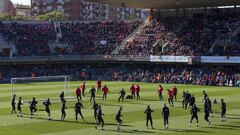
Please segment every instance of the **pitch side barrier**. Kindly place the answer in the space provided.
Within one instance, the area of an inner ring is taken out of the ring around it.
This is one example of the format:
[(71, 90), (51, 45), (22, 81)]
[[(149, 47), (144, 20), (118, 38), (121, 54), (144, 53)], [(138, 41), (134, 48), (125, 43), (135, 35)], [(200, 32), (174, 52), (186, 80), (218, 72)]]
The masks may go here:
[(118, 62), (142, 62), (163, 63), (176, 63), (197, 64), (240, 64), (240, 57), (236, 56), (165, 56), (167, 55), (160, 56), (156, 56), (152, 55), (148, 56), (119, 55), (60, 55), (56, 56), (25, 56), (5, 57), (0, 57), (0, 63), (23, 63), (30, 62), (28, 63), (41, 62), (73, 62), (71, 61), (80, 62), (84, 61), (89, 62), (97, 61)]

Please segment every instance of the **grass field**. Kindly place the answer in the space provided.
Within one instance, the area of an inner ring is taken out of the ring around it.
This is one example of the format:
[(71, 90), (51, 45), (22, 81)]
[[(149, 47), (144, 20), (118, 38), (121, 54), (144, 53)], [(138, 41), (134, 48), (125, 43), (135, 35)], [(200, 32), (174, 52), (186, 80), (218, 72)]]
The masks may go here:
[[(128, 82), (102, 82), (108, 85), (110, 92), (107, 101), (102, 101), (100, 97), (101, 93), (99, 92), (96, 100), (98, 104), (102, 105), (102, 109), (105, 116), (103, 116), (106, 124), (105, 126), (105, 130), (95, 130), (92, 106), (89, 102), (89, 97), (84, 97), (83, 103), (84, 107), (82, 111), (87, 123), (82, 123), (81, 118), (76, 124), (73, 108), (76, 100), (72, 99), (67, 101), (67, 114), (66, 121), (64, 122), (59, 121), (61, 113), (60, 110), (61, 105), (59, 100), (54, 100), (51, 107), (52, 116), (53, 120), (47, 120), (47, 116), (41, 101), (37, 106), (38, 110), (35, 114), (33, 119), (29, 119), (29, 111), (27, 102), (23, 107), (24, 118), (16, 117), (16, 114), (10, 114), (10, 84), (0, 84), (0, 135), (33, 135), (37, 134), (46, 135), (74, 135), (78, 134), (83, 135), (89, 135), (102, 134), (106, 135), (119, 134), (157, 134), (176, 135), (180, 134), (193, 135), (211, 135), (215, 134), (220, 135), (236, 135), (240, 130), (240, 111), (239, 107), (240, 103), (240, 88), (224, 87), (197, 86), (191, 85), (176, 85), (179, 91), (178, 98), (179, 102), (175, 102), (175, 107), (170, 107), (170, 114), (169, 129), (163, 129), (163, 121), (161, 117), (161, 110), (164, 102), (166, 102), (166, 90), (164, 94), (165, 101), (158, 101), (158, 97), (156, 93), (157, 84), (143, 83), (139, 83), (141, 88), (141, 100), (126, 100), (125, 103), (117, 103), (118, 91), (123, 87), (129, 94), (129, 88), (132, 83)], [(40, 83), (18, 84), (16, 92), (17, 96), (22, 96), (25, 100), (34, 97), (37, 99), (54, 98), (58, 98), (60, 90), (64, 87), (62, 82)], [(212, 121), (212, 125), (208, 125), (203, 119), (202, 90), (206, 90), (211, 99), (217, 99), (218, 101), (222, 98), (224, 98), (227, 105), (227, 122), (220, 122), (220, 104), (213, 104), (214, 117), (209, 119)], [(188, 126), (190, 118), (190, 113), (185, 111), (181, 106), (182, 94), (182, 90), (187, 90), (191, 93), (195, 93), (197, 104), (200, 107), (199, 120), (200, 127), (196, 127), (193, 122), (192, 128)], [(145, 114), (143, 113), (148, 103), (154, 111), (153, 116), (153, 120), (155, 129), (147, 129), (145, 125)], [(117, 132), (114, 117), (119, 106), (123, 106), (123, 120), (124, 122), (121, 131)], [(91, 88), (92, 85), (96, 85), (96, 81), (86, 81), (87, 91)], [(71, 93), (74, 93), (76, 86), (81, 82), (71, 82)], [(173, 84), (163, 84), (164, 91), (168, 88), (172, 88)]]

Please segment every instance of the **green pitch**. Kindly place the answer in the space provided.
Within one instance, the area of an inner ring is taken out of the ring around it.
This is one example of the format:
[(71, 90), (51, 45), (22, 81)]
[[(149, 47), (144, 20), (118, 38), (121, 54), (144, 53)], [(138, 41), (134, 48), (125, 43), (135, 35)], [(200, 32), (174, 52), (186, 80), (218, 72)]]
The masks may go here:
[[(240, 111), (239, 107), (240, 103), (240, 88), (224, 87), (195, 86), (193, 85), (177, 85), (178, 91), (178, 102), (175, 102), (175, 107), (170, 107), (170, 114), (169, 129), (163, 129), (163, 121), (161, 117), (161, 109), (164, 102), (166, 102), (166, 88), (172, 88), (173, 84), (163, 84), (165, 101), (159, 101), (156, 92), (157, 84), (145, 83), (139, 83), (141, 88), (141, 100), (125, 100), (125, 103), (117, 103), (118, 92), (123, 86), (128, 94), (131, 83), (127, 82), (102, 82), (108, 85), (110, 92), (106, 101), (101, 101), (101, 92), (98, 92), (96, 102), (101, 105), (104, 115), (103, 117), (106, 123), (104, 131), (94, 129), (95, 124), (94, 123), (92, 105), (89, 101), (88, 95), (85, 97), (83, 102), (84, 108), (82, 111), (87, 123), (83, 123), (81, 119), (79, 119), (79, 123), (76, 124), (73, 107), (75, 103), (75, 99), (67, 100), (66, 109), (67, 114), (65, 122), (59, 121), (61, 113), (60, 110), (61, 105), (59, 100), (52, 100), (51, 112), (53, 120), (49, 121), (41, 101), (37, 105), (38, 110), (35, 114), (33, 119), (29, 119), (29, 113), (28, 104), (24, 103), (23, 109), (24, 117), (21, 118), (16, 116), (16, 114), (10, 114), (10, 84), (0, 84), (0, 135), (33, 135), (37, 134), (46, 135), (91, 135), (100, 134), (104, 135), (121, 134), (154, 134), (181, 135), (185, 134), (190, 135), (236, 135), (240, 130)], [(53, 98), (58, 99), (60, 91), (63, 87), (63, 82), (50, 82), (48, 83), (35, 83), (21, 84), (17, 85), (15, 90), (17, 97), (22, 96), (23, 100), (28, 100), (35, 96), (37, 100), (40, 99)], [(212, 121), (212, 125), (209, 125), (204, 121), (202, 101), (202, 90), (205, 90), (209, 95), (211, 100), (215, 99), (219, 102), (221, 98), (224, 98), (227, 105), (227, 122), (220, 122), (220, 104), (213, 104), (214, 117), (209, 119)], [(198, 107), (200, 108), (199, 119), (200, 127), (196, 127), (194, 122), (189, 128), (190, 113), (185, 111), (181, 106), (182, 94), (182, 90), (188, 90), (190, 93), (194, 93), (196, 97)], [(147, 129), (145, 125), (145, 114), (143, 113), (148, 103), (154, 111), (153, 116), (153, 120), (155, 129)], [(121, 131), (117, 132), (114, 117), (120, 105), (123, 107), (123, 126), (121, 127)], [(80, 82), (71, 82), (71, 92), (73, 96), (74, 94), (76, 86), (80, 84)], [(96, 85), (96, 81), (87, 81), (86, 84), (88, 92), (92, 85)]]

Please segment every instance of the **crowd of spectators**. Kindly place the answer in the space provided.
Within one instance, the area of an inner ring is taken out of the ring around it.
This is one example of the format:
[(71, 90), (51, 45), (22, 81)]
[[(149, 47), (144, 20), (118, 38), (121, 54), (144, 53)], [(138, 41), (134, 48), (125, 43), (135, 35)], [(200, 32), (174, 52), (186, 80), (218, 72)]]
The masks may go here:
[(181, 65), (175, 66), (171, 65), (143, 64), (90, 64), (89, 65), (85, 64), (50, 64), (46, 65), (22, 65), (0, 66), (0, 72), (1, 76), (0, 81), (4, 82), (8, 81), (12, 77), (25, 77), (48, 76), (53, 76), (66, 74), (71, 76), (73, 80), (95, 80), (99, 79), (106, 80), (137, 82), (169, 83), (185, 84), (204, 85), (209, 85), (230, 86), (234, 85), (235, 81), (234, 74), (239, 72), (238, 68), (233, 66), (229, 67), (209, 66), (187, 66)]
[[(235, 31), (240, 25), (240, 15), (238, 11), (232, 11), (214, 10), (207, 13), (198, 13), (191, 15), (175, 17), (166, 17), (156, 18), (151, 21), (148, 25), (141, 29), (140, 33), (136, 34), (133, 40), (126, 43), (124, 47), (120, 52), (120, 54), (133, 55), (147, 55), (151, 54), (160, 55), (184, 55), (193, 56), (210, 55), (208, 56), (217, 55), (227, 55), (240, 56), (239, 49), (239, 42), (235, 43), (230, 47), (225, 47), (234, 49), (223, 49), (218, 52), (211, 52), (210, 48), (216, 40), (229, 39)], [(167, 44), (163, 52), (160, 48), (157, 52), (153, 50), (155, 42), (159, 42), (161, 46), (162, 45)], [(235, 49), (238, 49), (237, 53)]]

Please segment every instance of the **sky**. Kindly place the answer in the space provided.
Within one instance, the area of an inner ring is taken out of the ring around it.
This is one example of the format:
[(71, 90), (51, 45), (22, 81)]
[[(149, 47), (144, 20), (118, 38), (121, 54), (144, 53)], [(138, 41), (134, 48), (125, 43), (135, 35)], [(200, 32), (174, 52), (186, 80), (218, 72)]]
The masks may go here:
[(30, 0), (10, 0), (15, 4), (19, 3), (18, 4), (30, 5)]

